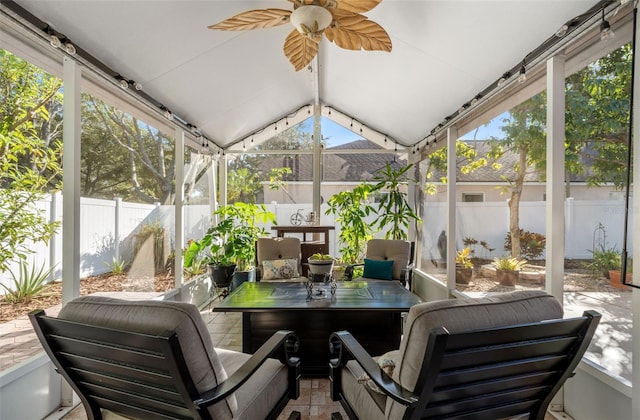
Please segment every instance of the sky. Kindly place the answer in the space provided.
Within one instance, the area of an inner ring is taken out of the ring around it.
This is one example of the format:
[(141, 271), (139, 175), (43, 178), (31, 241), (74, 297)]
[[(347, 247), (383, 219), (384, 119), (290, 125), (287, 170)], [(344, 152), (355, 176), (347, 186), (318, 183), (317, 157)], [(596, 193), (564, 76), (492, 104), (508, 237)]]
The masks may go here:
[[(323, 116), (321, 120), (322, 132), (323, 137), (327, 143), (327, 147), (333, 147), (361, 139), (361, 136), (347, 129), (327, 118)], [(483, 125), (459, 137), (464, 140), (486, 140), (492, 137), (503, 138), (503, 133), (500, 128), (503, 119), (508, 117), (508, 111), (494, 118), (487, 125)], [(301, 125), (306, 132), (313, 132), (313, 116), (304, 121)]]

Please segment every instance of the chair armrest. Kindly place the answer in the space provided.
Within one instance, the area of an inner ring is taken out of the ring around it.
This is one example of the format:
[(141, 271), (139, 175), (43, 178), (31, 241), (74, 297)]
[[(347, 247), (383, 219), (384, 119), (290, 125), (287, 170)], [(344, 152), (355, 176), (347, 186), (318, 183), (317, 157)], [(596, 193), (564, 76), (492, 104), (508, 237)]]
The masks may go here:
[[(216, 403), (228, 397), (247, 381), (258, 369), (265, 361), (273, 355), (277, 355), (278, 359), (289, 368), (289, 387), (290, 397), (294, 399), (298, 399), (299, 387), (299, 376), (300, 359), (290, 354), (298, 351), (299, 343), (297, 335), (294, 332), (281, 330), (275, 333), (236, 371), (231, 376), (214, 388), (201, 394), (201, 398), (193, 402), (202, 407), (207, 407)], [(292, 380), (295, 381), (295, 389), (292, 390)]]
[(330, 339), (330, 351), (332, 355), (337, 355), (337, 358), (332, 358), (329, 363), (331, 370), (331, 378), (333, 383), (341, 383), (341, 381), (333, 375), (339, 375), (339, 372), (346, 362), (353, 359), (360, 365), (369, 377), (385, 394), (401, 404), (409, 406), (417, 402), (419, 398), (410, 391), (404, 388), (385, 373), (368, 353), (354, 337), (348, 331), (339, 331), (331, 334)]

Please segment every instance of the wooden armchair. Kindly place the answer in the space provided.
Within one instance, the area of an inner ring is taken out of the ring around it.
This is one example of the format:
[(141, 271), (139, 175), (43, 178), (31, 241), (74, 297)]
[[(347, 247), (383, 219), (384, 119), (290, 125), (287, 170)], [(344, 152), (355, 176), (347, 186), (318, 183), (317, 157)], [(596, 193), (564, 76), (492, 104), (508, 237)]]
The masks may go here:
[(57, 318), (46, 316), (42, 310), (32, 312), (29, 316), (40, 341), (59, 372), (68, 382), (81, 399), (89, 419), (98, 419), (115, 414), (132, 418), (168, 418), (201, 419), (264, 418), (275, 419), (290, 399), (299, 398), (299, 360), (290, 353), (298, 347), (296, 334), (288, 331), (278, 331), (252, 355), (214, 348), (203, 320), (195, 306), (186, 303), (161, 301), (125, 301), (101, 297), (80, 297), (65, 305)]
[[(580, 318), (562, 319), (562, 309), (553, 297), (540, 291), (519, 291), (493, 297), (478, 299), (456, 299), (418, 304), (411, 308), (399, 350), (392, 354), (383, 355), (379, 360), (395, 359), (395, 366), (391, 375), (384, 373), (379, 365), (347, 331), (332, 333), (330, 344), (335, 358), (330, 361), (331, 394), (334, 401), (339, 399), (351, 419), (486, 419), (490, 420), (525, 414), (532, 419), (543, 419), (549, 402), (567, 379), (571, 377), (595, 332), (601, 315), (589, 310)], [(341, 418), (335, 412), (333, 418)]]

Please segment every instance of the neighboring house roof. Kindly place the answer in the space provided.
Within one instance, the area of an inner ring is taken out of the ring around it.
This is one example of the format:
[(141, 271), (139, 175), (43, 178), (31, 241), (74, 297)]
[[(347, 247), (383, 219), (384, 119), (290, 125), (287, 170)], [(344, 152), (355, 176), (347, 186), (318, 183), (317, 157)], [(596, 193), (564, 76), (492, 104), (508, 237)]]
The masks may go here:
[[(386, 163), (390, 163), (393, 169), (397, 170), (407, 165), (406, 160), (397, 159), (393, 152), (379, 154), (363, 153), (353, 153), (323, 154), (323, 181), (336, 181), (359, 182), (372, 180), (376, 173), (385, 167)], [(260, 169), (267, 174), (271, 168), (289, 167), (293, 170), (289, 181), (313, 181), (313, 155), (265, 155), (260, 163)], [(378, 145), (368, 140), (361, 139), (338, 146), (325, 149), (329, 151), (350, 150), (361, 150), (384, 149)]]

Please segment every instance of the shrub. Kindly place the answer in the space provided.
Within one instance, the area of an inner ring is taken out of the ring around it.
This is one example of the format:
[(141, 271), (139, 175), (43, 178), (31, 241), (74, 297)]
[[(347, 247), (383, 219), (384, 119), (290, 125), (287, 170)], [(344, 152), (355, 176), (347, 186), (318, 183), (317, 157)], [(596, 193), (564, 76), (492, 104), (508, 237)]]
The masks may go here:
[(44, 293), (49, 287), (47, 280), (53, 269), (53, 267), (46, 269), (43, 264), (38, 270), (33, 266), (30, 267), (28, 263), (24, 261), (20, 261), (19, 270), (17, 274), (8, 268), (10, 274), (14, 284), (14, 288), (10, 288), (1, 283), (0, 284), (6, 291), (5, 300), (10, 303), (27, 302), (36, 297)]
[(602, 245), (598, 249), (590, 251), (593, 256), (591, 261), (585, 266), (594, 275), (603, 275), (608, 278), (608, 271), (610, 270), (619, 269), (621, 265), (621, 257), (619, 251), (614, 248), (606, 248)]
[(513, 257), (506, 256), (504, 257), (495, 257), (492, 263), (496, 269), (507, 271), (519, 271), (527, 264), (527, 260), (523, 259), (519, 260)]
[[(530, 260), (538, 259), (544, 251), (546, 244), (546, 238), (543, 234), (532, 232), (522, 230), (524, 229), (519, 229), (520, 235), (520, 242), (521, 246), (520, 253), (523, 258)], [(511, 251), (511, 234), (507, 233), (505, 240), (504, 251)]]

